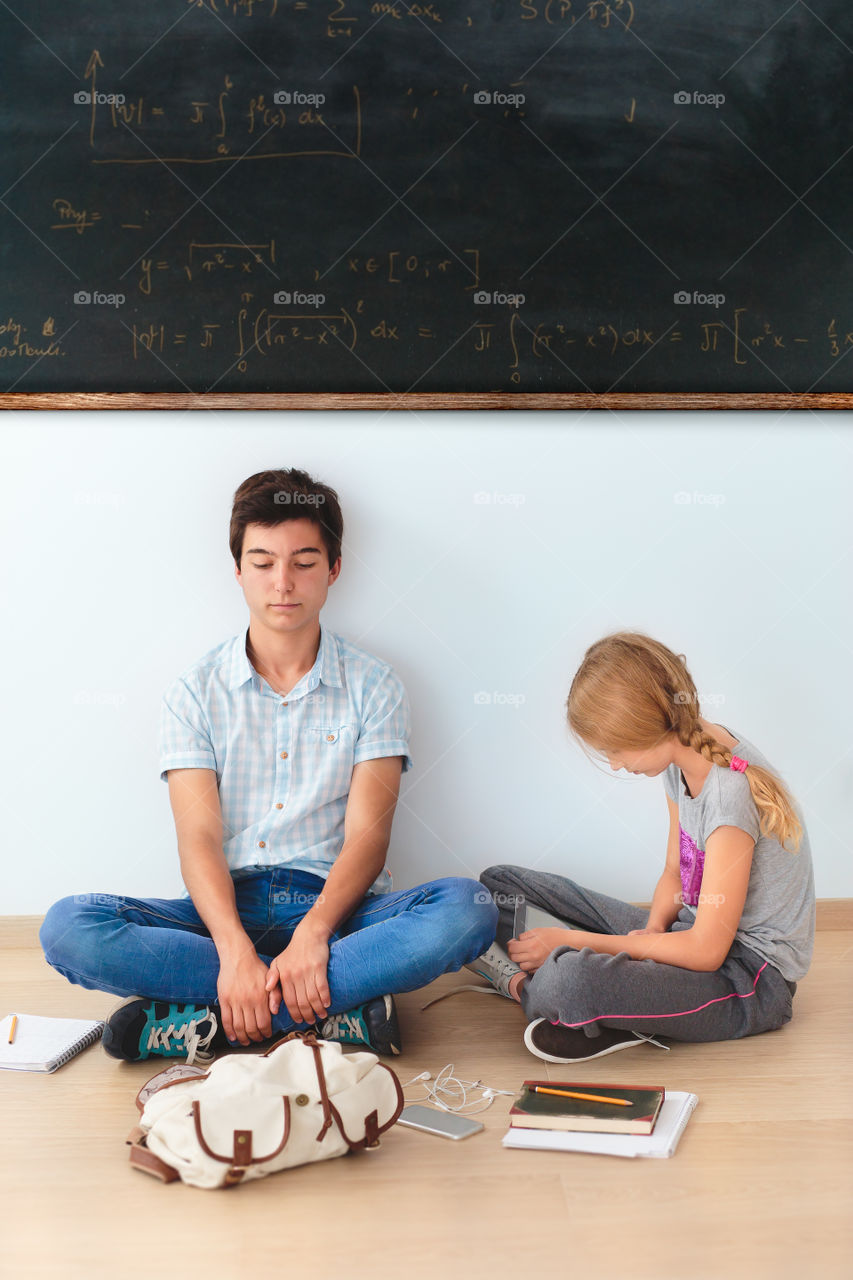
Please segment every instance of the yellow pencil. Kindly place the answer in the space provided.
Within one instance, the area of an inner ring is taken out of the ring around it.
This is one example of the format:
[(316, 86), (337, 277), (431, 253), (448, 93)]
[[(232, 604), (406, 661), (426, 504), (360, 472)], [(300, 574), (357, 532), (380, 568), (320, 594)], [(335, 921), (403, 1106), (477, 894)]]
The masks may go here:
[(15, 1035), (17, 1022), (17, 1015), (13, 1015), (9, 1033), (8, 1041), (9, 1045), (13, 1043)]
[(629, 1106), (633, 1105), (632, 1101), (583, 1093), (541, 1086), (533, 1086), (534, 1092), (594, 1102), (606, 1103), (614, 1105)]

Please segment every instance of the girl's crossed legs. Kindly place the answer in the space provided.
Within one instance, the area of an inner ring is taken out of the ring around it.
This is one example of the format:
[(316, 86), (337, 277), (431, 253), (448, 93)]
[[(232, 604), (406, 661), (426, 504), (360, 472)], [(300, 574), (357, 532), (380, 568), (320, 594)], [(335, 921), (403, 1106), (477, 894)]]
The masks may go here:
[[(694, 971), (649, 960), (636, 960), (624, 953), (613, 955), (559, 946), (521, 986), (521, 1005), (529, 1020), (544, 1018), (595, 1036), (600, 1026), (696, 1042), (732, 1039), (777, 1029), (790, 1020), (795, 984), (784, 981), (779, 971), (737, 940), (720, 968), (713, 972)], [(492, 894), (499, 911), (496, 941), (504, 948), (513, 934), (515, 904), (520, 898), (566, 922), (567, 927), (601, 933), (621, 935), (646, 926), (647, 910), (587, 889), (566, 878), (513, 865), (493, 865), (479, 877)], [(683, 907), (672, 930), (690, 928), (693, 918), (688, 909)]]

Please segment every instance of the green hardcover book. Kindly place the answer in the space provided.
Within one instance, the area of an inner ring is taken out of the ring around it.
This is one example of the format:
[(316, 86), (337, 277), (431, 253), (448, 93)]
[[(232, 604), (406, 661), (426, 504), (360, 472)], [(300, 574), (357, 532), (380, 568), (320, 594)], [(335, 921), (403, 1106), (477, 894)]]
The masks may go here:
[[(510, 1110), (510, 1126), (517, 1128), (647, 1135), (652, 1133), (665, 1095), (663, 1087), (637, 1087), (542, 1080), (529, 1080), (524, 1082), (521, 1093)], [(570, 1091), (598, 1097), (619, 1099), (632, 1105), (624, 1106), (536, 1091), (537, 1086), (542, 1089)]]

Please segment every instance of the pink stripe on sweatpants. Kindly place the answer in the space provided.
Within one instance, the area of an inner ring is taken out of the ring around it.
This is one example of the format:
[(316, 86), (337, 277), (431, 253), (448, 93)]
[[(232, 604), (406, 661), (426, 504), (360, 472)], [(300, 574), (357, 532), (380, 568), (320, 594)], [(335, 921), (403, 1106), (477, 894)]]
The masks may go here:
[(646, 1019), (655, 1018), (671, 1018), (685, 1016), (699, 1012), (713, 1004), (734, 998), (745, 999), (750, 998), (754, 995), (757, 982), (768, 962), (766, 960), (755, 976), (752, 991), (744, 994), (732, 993), (724, 997), (717, 997), (696, 1008), (685, 1010), (675, 1013), (647, 1014), (622, 1014), (612, 1013), (600, 1015), (580, 1022), (572, 1023), (564, 1023), (548, 1019), (554, 1025), (566, 1026), (570, 1028), (578, 1028), (606, 1018)]

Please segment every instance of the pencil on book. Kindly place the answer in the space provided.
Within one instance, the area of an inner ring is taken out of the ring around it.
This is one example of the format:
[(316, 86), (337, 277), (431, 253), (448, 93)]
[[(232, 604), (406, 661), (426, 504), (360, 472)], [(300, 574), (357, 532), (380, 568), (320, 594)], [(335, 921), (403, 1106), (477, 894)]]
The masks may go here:
[(9, 1032), (8, 1043), (13, 1044), (16, 1031), (17, 1019), (17, 1015), (13, 1015), (13, 1016)]
[(533, 1091), (539, 1093), (608, 1104), (626, 1106), (633, 1106), (632, 1102), (628, 1100), (589, 1094), (555, 1088), (540, 1086), (533, 1086)]

